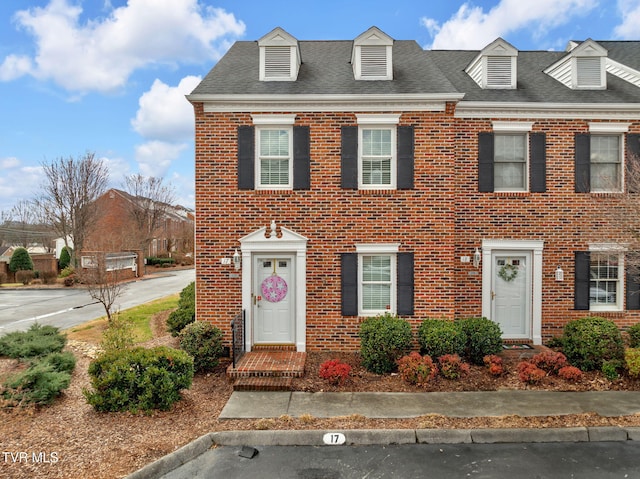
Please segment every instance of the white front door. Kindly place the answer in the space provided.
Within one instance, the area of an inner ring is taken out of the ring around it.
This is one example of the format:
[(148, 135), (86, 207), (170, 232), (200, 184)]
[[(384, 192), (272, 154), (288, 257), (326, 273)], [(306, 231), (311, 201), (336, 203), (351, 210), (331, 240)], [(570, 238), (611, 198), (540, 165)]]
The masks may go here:
[(505, 339), (527, 339), (531, 337), (531, 253), (519, 251), (494, 251), (492, 255), (492, 320), (498, 323)]
[(270, 256), (260, 255), (255, 257), (254, 269), (253, 302), (254, 321), (253, 326), (254, 340), (255, 344), (290, 344), (295, 342), (295, 280), (294, 255), (280, 255)]

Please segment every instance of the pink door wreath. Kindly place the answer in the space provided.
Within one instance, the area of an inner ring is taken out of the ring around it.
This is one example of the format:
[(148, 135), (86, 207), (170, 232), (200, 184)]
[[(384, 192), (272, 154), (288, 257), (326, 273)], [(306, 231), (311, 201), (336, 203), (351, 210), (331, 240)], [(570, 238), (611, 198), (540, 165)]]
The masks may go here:
[(261, 289), (264, 299), (270, 302), (275, 303), (282, 301), (286, 296), (288, 291), (288, 287), (286, 282), (283, 278), (278, 276), (274, 273), (269, 277), (265, 278), (261, 284)]

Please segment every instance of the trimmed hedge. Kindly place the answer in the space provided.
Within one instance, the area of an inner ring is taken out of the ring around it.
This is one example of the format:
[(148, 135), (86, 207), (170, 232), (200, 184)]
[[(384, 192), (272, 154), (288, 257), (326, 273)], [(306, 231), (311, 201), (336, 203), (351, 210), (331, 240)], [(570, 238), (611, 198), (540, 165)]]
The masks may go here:
[(175, 259), (173, 258), (150, 257), (149, 257), (147, 257), (146, 260), (146, 264), (149, 266), (170, 266), (175, 264)]
[(624, 363), (624, 345), (621, 333), (614, 322), (601, 317), (586, 317), (570, 321), (565, 325), (563, 335), (561, 339), (562, 349), (569, 362), (583, 371), (600, 370), (605, 366), (608, 372)]
[(88, 403), (98, 411), (105, 412), (128, 411), (132, 412), (149, 411), (154, 409), (167, 410), (180, 398), (180, 391), (191, 386), (194, 373), (194, 361), (186, 352), (167, 347), (158, 347), (150, 349), (139, 347), (122, 351), (113, 351), (103, 354), (90, 364), (89, 373), (93, 390), (84, 390), (83, 393)]
[(192, 282), (181, 291), (178, 303), (178, 309), (172, 312), (167, 319), (167, 330), (176, 338), (185, 326), (195, 321), (195, 282)]
[(432, 319), (423, 320), (418, 329), (418, 341), (421, 347), (421, 353), (436, 358), (449, 354), (457, 354), (463, 356), (466, 343), (466, 336), (461, 327), (460, 323), (446, 320)]
[(462, 319), (460, 323), (461, 328), (466, 338), (466, 342), (464, 356), (472, 363), (476, 365), (484, 365), (484, 356), (496, 354), (502, 351), (502, 333), (498, 324), (484, 317)]
[(409, 322), (388, 313), (384, 315), (366, 318), (360, 325), (361, 351), (361, 358), (363, 366), (370, 371), (378, 374), (389, 373), (397, 368), (396, 360), (410, 351), (412, 339), (411, 327)]
[(210, 323), (205, 321), (196, 321), (187, 325), (180, 333), (180, 347), (194, 358), (194, 367), (196, 371), (210, 371), (219, 365), (219, 358), (223, 355), (224, 347), (222, 342), (223, 334), (221, 330)]

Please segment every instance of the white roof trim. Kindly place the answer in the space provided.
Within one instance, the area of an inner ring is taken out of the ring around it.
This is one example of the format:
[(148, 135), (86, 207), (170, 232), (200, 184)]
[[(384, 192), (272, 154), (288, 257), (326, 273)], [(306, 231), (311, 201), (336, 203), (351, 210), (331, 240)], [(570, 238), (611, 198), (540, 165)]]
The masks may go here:
[(513, 133), (521, 133), (528, 132), (532, 131), (533, 125), (536, 122), (522, 122), (500, 121), (493, 121), (492, 124), (493, 130), (496, 132)]
[(552, 118), (563, 119), (593, 119), (630, 120), (640, 120), (640, 103), (605, 103), (601, 104), (585, 103), (570, 104), (566, 103), (494, 102), (467, 102), (461, 101), (456, 105), (455, 118), (485, 118), (498, 117), (514, 119)]
[(605, 67), (607, 72), (640, 88), (640, 71), (634, 69), (609, 58), (607, 58), (605, 63)]
[(399, 124), (401, 114), (357, 114), (356, 116), (358, 124), (376, 124), (380, 125)]

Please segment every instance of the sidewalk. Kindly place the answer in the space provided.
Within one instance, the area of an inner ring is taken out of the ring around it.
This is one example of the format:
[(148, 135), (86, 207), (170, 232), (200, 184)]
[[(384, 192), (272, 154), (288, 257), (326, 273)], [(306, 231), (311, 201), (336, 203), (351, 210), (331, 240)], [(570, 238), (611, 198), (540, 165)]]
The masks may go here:
[[(430, 393), (329, 393), (279, 392), (234, 392), (220, 414), (220, 419), (248, 419), (278, 417), (285, 414), (296, 417), (306, 413), (318, 418), (344, 416), (358, 414), (371, 418), (406, 418), (434, 414), (452, 417), (484, 417), (514, 415), (526, 417), (577, 414), (591, 412), (610, 417), (640, 414), (640, 391), (551, 392), (547, 391), (499, 391)], [(129, 475), (127, 479), (156, 479), (185, 464), (198, 458), (213, 446), (324, 445), (324, 433), (344, 433), (346, 445), (390, 444), (414, 444), (538, 442), (640, 441), (640, 428), (604, 427), (573, 427), (569, 428), (521, 429), (432, 429), (352, 430), (329, 431), (319, 430), (270, 430), (213, 432), (201, 437), (180, 449)]]

